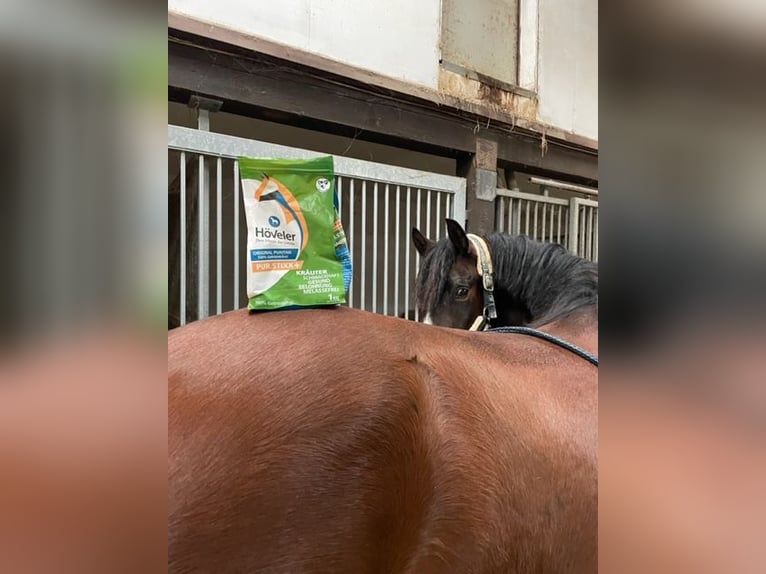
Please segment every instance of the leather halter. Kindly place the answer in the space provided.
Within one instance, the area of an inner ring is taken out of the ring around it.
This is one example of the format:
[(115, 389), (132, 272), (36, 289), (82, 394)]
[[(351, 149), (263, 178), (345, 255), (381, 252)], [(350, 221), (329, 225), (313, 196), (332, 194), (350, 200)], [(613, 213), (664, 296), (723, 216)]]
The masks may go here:
[(483, 330), (489, 325), (491, 320), (497, 318), (497, 314), (493, 291), (494, 291), (494, 273), (491, 255), (490, 251), (484, 239), (474, 234), (467, 234), (467, 237), (476, 253), (477, 259), (477, 271), (482, 281), (483, 293), (483, 308), (482, 315), (478, 316), (470, 328), (471, 331)]
[(494, 297), (494, 273), (491, 254), (486, 241), (482, 238), (473, 234), (466, 234), (477, 256), (477, 271), (482, 280), (483, 294), (484, 301), (482, 315), (478, 316), (470, 327), (469, 331), (480, 331), (514, 333), (529, 335), (549, 341), (583, 358), (598, 367), (598, 357), (576, 345), (543, 331), (529, 327), (521, 326), (513, 326), (490, 328), (490, 321), (498, 317)]

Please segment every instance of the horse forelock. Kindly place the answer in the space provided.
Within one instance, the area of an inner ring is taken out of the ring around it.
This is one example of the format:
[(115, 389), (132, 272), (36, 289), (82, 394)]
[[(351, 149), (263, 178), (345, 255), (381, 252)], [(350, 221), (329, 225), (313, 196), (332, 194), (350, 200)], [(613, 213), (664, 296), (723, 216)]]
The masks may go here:
[(513, 298), (523, 303), (530, 312), (532, 325), (541, 325), (562, 317), (582, 307), (598, 306), (598, 265), (572, 254), (561, 245), (536, 241), (525, 236), (491, 233), (486, 237), (493, 259), (496, 289), (504, 290)]

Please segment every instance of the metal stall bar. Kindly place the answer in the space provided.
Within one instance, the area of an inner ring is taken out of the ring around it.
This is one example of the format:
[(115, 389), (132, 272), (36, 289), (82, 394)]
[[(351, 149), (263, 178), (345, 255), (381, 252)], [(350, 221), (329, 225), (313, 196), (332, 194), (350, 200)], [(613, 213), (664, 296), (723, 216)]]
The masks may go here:
[(384, 207), (385, 211), (384, 218), (385, 237), (384, 242), (384, 264), (383, 287), (383, 314), (387, 316), (389, 312), (388, 305), (388, 282), (389, 252), (389, 215), (390, 207), (389, 184), (385, 184), (384, 201)]
[(360, 308), (365, 310), (366, 265), (366, 247), (367, 243), (366, 238), (366, 203), (367, 205), (366, 198), (366, 180), (362, 180), (361, 219), (361, 271), (360, 276), (361, 280), (360, 287)]
[(378, 209), (379, 205), (378, 198), (378, 183), (376, 180), (373, 185), (373, 239), (372, 254), (373, 258), (372, 267), (372, 311), (377, 313), (377, 290), (378, 254), (379, 241), (378, 234)]
[(436, 225), (435, 236), (435, 240), (438, 241), (441, 237), (442, 224), (441, 219), (441, 193), (436, 192), (436, 217), (435, 221)]
[[(410, 307), (410, 258), (411, 248), (409, 238), (406, 242), (405, 257), (405, 318), (408, 318), (408, 314)], [(411, 232), (411, 186), (406, 186), (406, 230), (408, 239)]]
[(222, 228), (223, 226), (222, 219), (222, 160), (219, 156), (216, 163), (216, 314), (222, 313)]
[(239, 168), (238, 161), (235, 159), (233, 167), (233, 186), (234, 196), (233, 201), (234, 205), (233, 222), (233, 255), (234, 259), (233, 264), (234, 275), (233, 296), (233, 308), (238, 310), (239, 306), (240, 282), (239, 284), (240, 270), (240, 266), (239, 247), (240, 243), (239, 222), (240, 217), (239, 206), (240, 185)]
[(401, 232), (400, 227), (400, 213), (401, 209), (400, 196), (400, 186), (396, 185), (396, 195), (395, 234), (395, 253), (396, 253), (394, 274), (395, 278), (394, 305), (394, 316), (398, 315), (399, 311), (400, 277), (400, 268), (399, 263), (400, 259), (399, 255), (400, 251), (400, 236)]
[(199, 154), (198, 163), (198, 255), (197, 261), (198, 269), (198, 320), (209, 316), (209, 274), (208, 270), (209, 260), (209, 209), (208, 176), (204, 156)]
[(596, 209), (595, 216), (594, 242), (594, 261), (598, 261), (598, 248), (599, 244), (598, 233), (599, 228), (598, 223), (598, 209)]
[(187, 200), (186, 187), (186, 153), (182, 151), (180, 154), (180, 251), (180, 298), (179, 305), (180, 325), (186, 325), (186, 269), (187, 265), (186, 242), (186, 204)]
[(571, 198), (569, 208), (568, 243), (568, 249), (574, 254), (578, 253), (579, 221), (579, 216), (580, 198)]
[[(417, 229), (422, 231), (421, 224), (421, 189), (417, 187), (416, 210), (416, 223)], [(420, 262), (420, 255), (416, 250), (415, 263), (415, 272), (416, 276), (419, 268)], [(419, 310), (417, 306), (417, 295), (415, 292), (415, 312), (414, 317), (415, 321), (419, 321)]]
[[(354, 253), (353, 249), (354, 225), (354, 221), (355, 217), (354, 212), (354, 179), (350, 178), (349, 195), (349, 217), (350, 223), (348, 240), (350, 257), (353, 263)], [(348, 303), (349, 307), (354, 307), (354, 295), (353, 297), (354, 285), (353, 276), (350, 284), (348, 298), (349, 296)]]

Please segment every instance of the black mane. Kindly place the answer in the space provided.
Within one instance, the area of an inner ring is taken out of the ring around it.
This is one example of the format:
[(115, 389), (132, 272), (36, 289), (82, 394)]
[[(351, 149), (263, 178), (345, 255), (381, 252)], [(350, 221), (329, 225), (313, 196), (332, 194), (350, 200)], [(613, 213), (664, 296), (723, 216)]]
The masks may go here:
[[(561, 245), (536, 241), (525, 236), (491, 233), (486, 238), (493, 260), (495, 279), (495, 295), (498, 311), (501, 316), (504, 307), (512, 306), (521, 311), (522, 318), (511, 323), (539, 326), (561, 318), (580, 308), (598, 305), (598, 265), (571, 254)], [(419, 308), (423, 310), (434, 309), (447, 285), (447, 277), (455, 261), (455, 251), (449, 239), (443, 239), (435, 244), (423, 260), (421, 270), (417, 280), (416, 295)], [(498, 321), (492, 324), (509, 324)]]

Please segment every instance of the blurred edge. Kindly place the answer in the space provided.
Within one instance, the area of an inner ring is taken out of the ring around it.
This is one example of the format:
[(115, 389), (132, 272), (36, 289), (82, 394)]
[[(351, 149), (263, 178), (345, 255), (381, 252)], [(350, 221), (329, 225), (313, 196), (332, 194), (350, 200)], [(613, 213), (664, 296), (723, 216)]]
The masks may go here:
[(667, 573), (765, 572), (766, 548), (762, 542), (766, 526), (766, 315), (766, 4), (762, 2), (658, 1), (643, 2), (601, 3), (600, 181), (602, 222), (601, 269), (601, 330), (599, 526), (600, 571), (611, 573)]
[(4, 173), (9, 174), (9, 193), (4, 194), (4, 246), (12, 263), (3, 285), (2, 323), (4, 340), (35, 339), (57, 332), (66, 333), (87, 322), (120, 319), (161, 331), (166, 304), (166, 202), (164, 198), (167, 57), (164, 14), (148, 14), (132, 7), (109, 5), (100, 7), (81, 2), (30, 3), (19, 6), (4, 4), (0, 13), (0, 69), (5, 80), (1, 98), (10, 127), (3, 131), (2, 153)]
[(165, 379), (166, 253), (166, 12), (161, 8), (153, 13), (141, 4), (94, 3), (66, 0), (51, 3), (34, 0), (22, 3), (0, 1), (0, 108), (4, 111), (0, 140), (0, 172), (3, 176), (0, 240), (4, 262), (0, 295), (0, 572), (51, 573), (158, 572), (166, 570), (166, 471), (167, 395)]
[[(764, 2), (652, 1), (601, 3), (601, 100), (602, 318), (600, 529), (602, 572), (762, 572), (766, 567), (762, 538), (766, 528), (764, 433), (766, 426), (764, 307), (766, 226), (766, 119)], [(0, 72), (5, 80), (0, 100), (8, 124), (0, 133), (0, 163), (5, 179), (0, 237), (5, 261), (0, 311), (4, 347), (0, 391), (0, 570), (7, 572), (155, 571), (164, 568), (165, 387), (162, 382), (166, 306), (165, 201), (166, 71), (165, 14), (152, 14), (139, 5), (96, 5), (72, 2), (0, 4)]]

